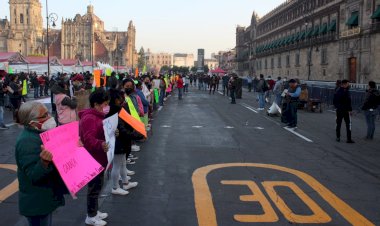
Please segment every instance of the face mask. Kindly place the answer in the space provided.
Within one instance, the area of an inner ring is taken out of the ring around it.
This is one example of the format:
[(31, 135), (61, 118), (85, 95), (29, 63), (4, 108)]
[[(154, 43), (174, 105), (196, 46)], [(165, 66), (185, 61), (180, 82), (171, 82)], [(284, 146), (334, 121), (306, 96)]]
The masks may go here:
[(103, 108), (103, 113), (107, 115), (110, 111), (110, 106), (109, 105)]
[(50, 118), (46, 121), (43, 124), (42, 122), (41, 130), (43, 131), (47, 131), (53, 129), (57, 127), (57, 124), (54, 118), (52, 117)]
[(134, 90), (131, 88), (126, 88), (125, 91), (127, 95), (128, 95), (132, 94)]

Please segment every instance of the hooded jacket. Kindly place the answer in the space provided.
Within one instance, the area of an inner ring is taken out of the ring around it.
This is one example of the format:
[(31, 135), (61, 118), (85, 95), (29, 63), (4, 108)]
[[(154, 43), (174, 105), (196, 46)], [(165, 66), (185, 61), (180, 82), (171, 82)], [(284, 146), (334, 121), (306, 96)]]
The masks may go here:
[(379, 107), (380, 99), (380, 92), (376, 89), (369, 89), (366, 94), (366, 97), (364, 103), (362, 107), (362, 110), (377, 109), (378, 105)]
[(90, 108), (79, 112), (79, 119), (80, 117), (79, 126), (79, 133), (81, 140), (83, 143), (85, 148), (96, 161), (104, 167), (106, 167), (108, 163), (106, 151), (105, 153), (101, 144), (105, 141), (105, 137), (103, 127), (103, 121), (105, 117), (105, 114), (94, 109)]

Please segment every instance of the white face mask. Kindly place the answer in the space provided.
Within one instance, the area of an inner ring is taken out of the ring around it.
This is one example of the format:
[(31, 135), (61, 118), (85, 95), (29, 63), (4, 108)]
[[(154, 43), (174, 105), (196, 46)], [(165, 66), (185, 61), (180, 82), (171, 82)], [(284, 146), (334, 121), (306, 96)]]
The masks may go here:
[(41, 129), (43, 131), (47, 131), (53, 129), (57, 127), (57, 124), (54, 118), (52, 117), (46, 121), (43, 124), (42, 122)]

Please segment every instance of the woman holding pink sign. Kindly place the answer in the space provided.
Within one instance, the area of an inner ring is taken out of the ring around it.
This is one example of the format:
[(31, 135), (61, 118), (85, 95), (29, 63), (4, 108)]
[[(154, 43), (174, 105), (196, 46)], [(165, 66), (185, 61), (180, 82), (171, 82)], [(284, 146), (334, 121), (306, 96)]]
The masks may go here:
[[(109, 113), (110, 109), (109, 104), (109, 97), (105, 91), (101, 88), (96, 90), (89, 97), (91, 108), (79, 112), (79, 134), (84, 147), (97, 162), (106, 168), (108, 162), (107, 157), (108, 145), (106, 142), (103, 127), (103, 120), (105, 119), (105, 115)], [(84, 222), (89, 225), (93, 225), (102, 226), (107, 224), (107, 222), (103, 220), (108, 217), (108, 214), (98, 211), (98, 198), (103, 185), (104, 177), (104, 171), (101, 173), (88, 183), (87, 202), (87, 216)]]
[(65, 206), (64, 194), (68, 193), (67, 189), (52, 162), (53, 155), (42, 146), (42, 141), (40, 137), (40, 133), (55, 128), (56, 124), (54, 118), (49, 115), (48, 110), (42, 103), (36, 102), (27, 102), (20, 106), (18, 114), (18, 120), (20, 124), (24, 126), (24, 130), (17, 139), (15, 155), (18, 169), (19, 193), (19, 208), (20, 214), (26, 217), (30, 226), (52, 226), (52, 212), (61, 206)]

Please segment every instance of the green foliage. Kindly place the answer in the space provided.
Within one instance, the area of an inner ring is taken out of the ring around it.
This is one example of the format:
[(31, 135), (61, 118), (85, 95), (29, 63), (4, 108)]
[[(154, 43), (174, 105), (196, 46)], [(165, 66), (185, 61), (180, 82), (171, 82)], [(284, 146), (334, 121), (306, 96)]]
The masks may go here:
[(138, 62), (138, 68), (142, 71), (143, 68), (146, 63), (145, 52), (143, 47), (141, 47), (141, 48), (138, 55), (139, 55)]

